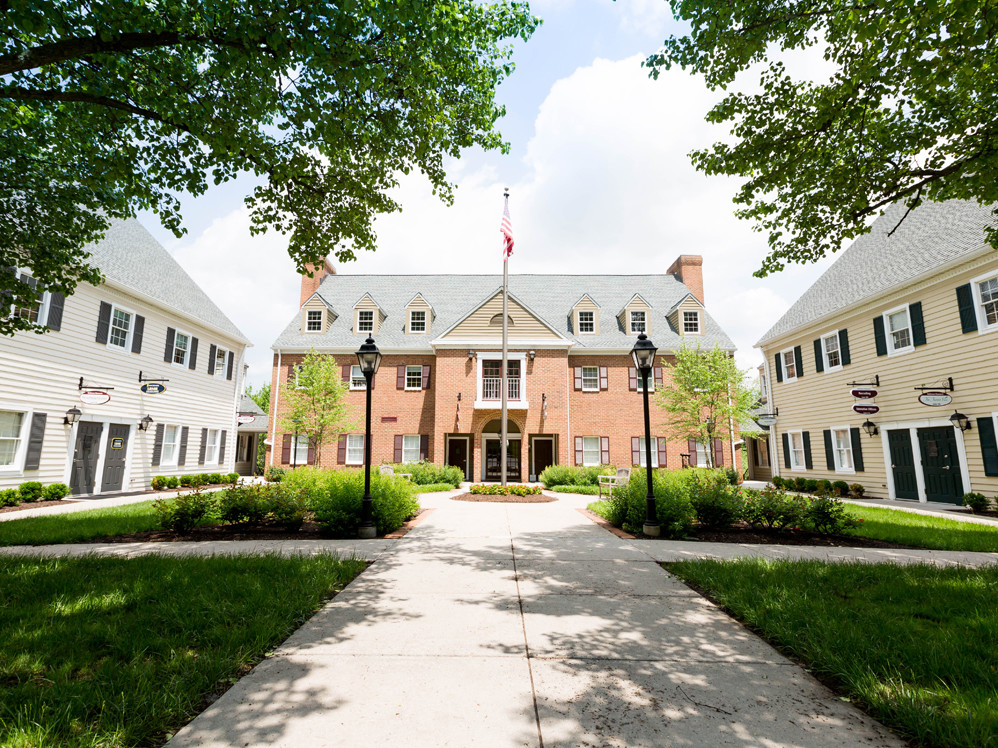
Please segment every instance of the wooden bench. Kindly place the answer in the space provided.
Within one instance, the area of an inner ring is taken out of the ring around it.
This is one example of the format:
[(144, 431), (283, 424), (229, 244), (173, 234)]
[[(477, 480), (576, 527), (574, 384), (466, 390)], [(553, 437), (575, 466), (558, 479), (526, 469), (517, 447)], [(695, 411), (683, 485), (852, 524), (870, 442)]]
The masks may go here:
[(598, 492), (599, 498), (602, 498), (604, 489), (606, 489), (608, 497), (612, 497), (612, 492), (614, 488), (628, 483), (630, 476), (631, 468), (618, 468), (616, 475), (602, 475), (598, 477)]

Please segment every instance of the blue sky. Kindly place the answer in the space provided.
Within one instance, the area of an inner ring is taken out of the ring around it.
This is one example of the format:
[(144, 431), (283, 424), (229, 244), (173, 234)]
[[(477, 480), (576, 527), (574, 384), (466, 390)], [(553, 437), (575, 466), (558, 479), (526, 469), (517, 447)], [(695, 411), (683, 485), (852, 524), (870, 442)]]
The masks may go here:
[[(664, 273), (678, 254), (703, 254), (707, 309), (737, 343), (742, 367), (755, 366), (761, 359), (753, 344), (829, 263), (791, 268), (770, 280), (751, 277), (766, 252), (765, 237), (732, 216), (733, 179), (705, 177), (692, 169), (687, 154), (726, 135), (703, 122), (704, 113), (721, 94), (708, 92), (698, 78), (675, 70), (652, 82), (640, 64), (671, 33), (682, 31), (662, 0), (536, 0), (530, 7), (544, 22), (529, 42), (516, 44), (516, 71), (497, 92), (508, 113), (498, 126), (512, 147), (508, 155), (472, 150), (447, 167), (457, 186), (455, 204), (449, 208), (431, 195), (424, 177), (406, 176), (396, 193), (404, 212), (378, 219), (379, 250), (337, 268), (340, 273), (501, 272), (498, 229), (504, 185), (511, 188), (510, 206), (517, 243), (510, 273)], [(182, 199), (187, 235), (178, 240), (160, 226), (152, 214), (139, 217), (255, 344), (248, 354), (250, 383), (271, 381), (271, 344), (297, 312), (299, 280), (280, 234), (251, 237), (242, 200), (252, 187), (250, 180), (235, 180), (196, 200)]]

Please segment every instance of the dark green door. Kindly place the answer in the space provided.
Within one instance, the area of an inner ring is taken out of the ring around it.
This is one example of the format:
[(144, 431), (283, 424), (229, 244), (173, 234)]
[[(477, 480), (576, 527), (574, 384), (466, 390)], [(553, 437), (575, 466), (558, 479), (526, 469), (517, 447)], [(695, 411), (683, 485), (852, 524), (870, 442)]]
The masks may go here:
[(953, 427), (918, 428), (918, 434), (927, 500), (958, 504), (962, 503), (963, 489), (955, 435)]
[(910, 432), (904, 429), (887, 431), (891, 463), (891, 467), (893, 474), (895, 494), (896, 498), (911, 499), (918, 499), (917, 483)]
[(130, 426), (119, 424), (110, 424), (106, 444), (105, 457), (101, 485), (101, 492), (121, 491), (123, 484), (123, 479)]
[(103, 428), (103, 424), (92, 422), (79, 422), (77, 429), (77, 434), (71, 471), (71, 491), (74, 495), (84, 493), (89, 494), (93, 492), (95, 481), (96, 468), (99, 452), (100, 439)]

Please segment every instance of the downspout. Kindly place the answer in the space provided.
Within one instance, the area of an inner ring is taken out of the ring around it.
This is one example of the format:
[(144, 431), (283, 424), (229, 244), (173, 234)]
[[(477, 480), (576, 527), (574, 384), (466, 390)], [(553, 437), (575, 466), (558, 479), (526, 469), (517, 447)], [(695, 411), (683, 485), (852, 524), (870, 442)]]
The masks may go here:
[(274, 466), (274, 456), (276, 449), (277, 407), (279, 395), (281, 364), (281, 351), (278, 349), (277, 375), (273, 390), (271, 394), (270, 415), (272, 421), (271, 444), (270, 466)]
[[(767, 439), (769, 446), (769, 464), (771, 476), (780, 476), (780, 462), (779, 455), (776, 448), (776, 426), (775, 424), (769, 428)], [(774, 400), (772, 383), (768, 357), (763, 349), (764, 359), (764, 368), (766, 373), (767, 403), (771, 414), (776, 412), (776, 405)]]
[[(572, 368), (569, 364), (569, 352), (566, 350), (566, 426), (567, 432), (565, 437), (569, 444), (569, 455), (571, 455), (574, 449), (574, 440), (571, 433), (570, 421), (571, 417), (570, 397), (572, 376)], [(571, 465), (571, 459), (567, 464)]]

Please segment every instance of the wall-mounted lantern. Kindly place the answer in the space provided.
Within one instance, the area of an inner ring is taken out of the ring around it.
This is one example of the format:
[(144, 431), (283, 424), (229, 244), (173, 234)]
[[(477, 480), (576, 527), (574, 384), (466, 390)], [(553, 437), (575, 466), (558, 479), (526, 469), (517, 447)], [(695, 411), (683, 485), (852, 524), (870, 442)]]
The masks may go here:
[(139, 421), (138, 426), (139, 431), (148, 431), (149, 427), (155, 422), (148, 414)]
[(869, 420), (866, 420), (862, 425), (862, 427), (867, 434), (872, 437), (877, 435), (880, 432), (876, 424)]
[(76, 423), (82, 415), (82, 412), (73, 405), (66, 413), (64, 417), (64, 425), (72, 425)]
[(971, 427), (971, 421), (965, 414), (955, 411), (950, 417), (950, 421), (963, 432), (968, 431)]

